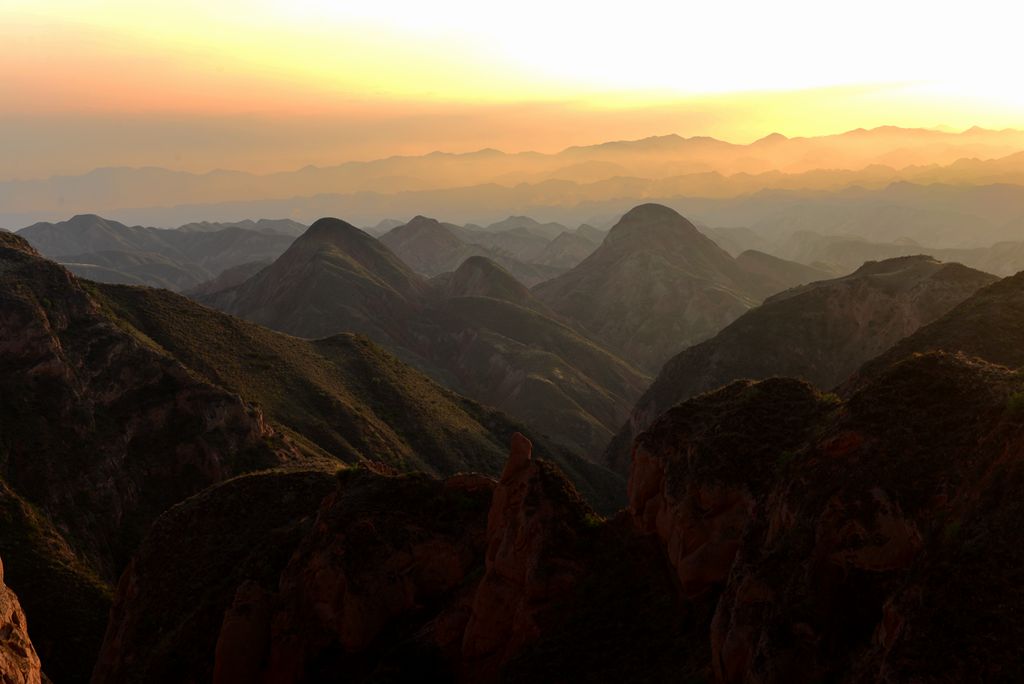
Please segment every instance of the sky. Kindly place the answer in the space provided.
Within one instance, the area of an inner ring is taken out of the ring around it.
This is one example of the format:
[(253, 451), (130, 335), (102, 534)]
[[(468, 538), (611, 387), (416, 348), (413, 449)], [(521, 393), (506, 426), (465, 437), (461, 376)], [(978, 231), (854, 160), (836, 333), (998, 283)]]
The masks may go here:
[(789, 135), (815, 135), (886, 124), (927, 127), (1024, 127), (1024, 89), (1020, 89), (1018, 35), (1024, 9), (1007, 2), (878, 1), (668, 2), (633, 0), (628, 3), (528, 0), (502, 4), (463, 0), (349, 2), (318, 0), (0, 0), (0, 179), (39, 177), (115, 165), (156, 165), (195, 171), (230, 168), (264, 172), (400, 154), (481, 149), (556, 151), (570, 145), (672, 133), (747, 142), (776, 131)]

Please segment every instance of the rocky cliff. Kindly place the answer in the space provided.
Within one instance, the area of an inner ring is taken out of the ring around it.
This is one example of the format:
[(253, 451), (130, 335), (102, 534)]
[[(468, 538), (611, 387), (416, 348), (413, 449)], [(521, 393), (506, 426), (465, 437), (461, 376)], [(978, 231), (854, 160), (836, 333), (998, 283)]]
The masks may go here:
[[(935, 677), (942, 681), (1017, 679), (1022, 673), (1019, 661), (1001, 649), (983, 645), (1016, 640), (1024, 627), (1016, 616), (1016, 589), (1000, 599), (1020, 555), (1018, 527), (1002, 523), (1021, 506), (1010, 490), (1022, 473), (1020, 414), (1010, 399), (1021, 384), (1008, 370), (959, 356), (932, 354), (902, 360), (844, 402), (791, 379), (737, 384), (674, 407), (637, 440), (629, 506), (639, 528), (660, 538), (686, 597), (711, 593), (719, 598), (709, 630), (714, 678), (721, 682), (896, 681)], [(967, 587), (983, 577), (986, 589), (979, 594)]]
[(15, 594), (3, 582), (3, 565), (0, 561), (0, 679), (6, 684), (41, 684), (42, 679), (39, 659), (29, 637), (26, 617)]
[[(1018, 680), (1024, 670), (1010, 647), (1024, 636), (1017, 569), (1024, 561), (1024, 537), (1014, 522), (1023, 512), (1016, 486), (1024, 480), (1024, 421), (1017, 399), (1023, 385), (1015, 372), (960, 355), (933, 353), (903, 359), (843, 400), (795, 379), (743, 381), (684, 402), (661, 417), (636, 440), (628, 509), (608, 521), (596, 515), (554, 466), (533, 456), (530, 442), (517, 434), (499, 481), (466, 474), (440, 480), (371, 468), (343, 471), (312, 517), (314, 492), (289, 514), (294, 523), (256, 522), (224, 549), (212, 543), (195, 559), (174, 551), (192, 514), (213, 515), (232, 485), (222, 485), (162, 516), (119, 589), (114, 619), (95, 681), (141, 681), (108, 674), (151, 663), (146, 681), (190, 680), (288, 682), (429, 678), (436, 681), (685, 681), (750, 682)], [(172, 654), (197, 637), (183, 670), (169, 670), (149, 657), (157, 640)], [(203, 605), (203, 628), (147, 630), (141, 617), (158, 608), (172, 626), (188, 620)], [(150, 602), (168, 587), (182, 588), (177, 608)], [(240, 524), (227, 517), (212, 539)]]
[(267, 424), (259, 410), (236, 396), (189, 373), (183, 366), (112, 324), (78, 280), (57, 265), (42, 259), (22, 239), (5, 233), (0, 239), (0, 510), (0, 549), (8, 565), (8, 580), (33, 618), (35, 642), (46, 669), (56, 680), (75, 681), (93, 658), (99, 637), (93, 626), (106, 616), (105, 584), (117, 578), (151, 521), (174, 503), (214, 483), (238, 473), (288, 462), (299, 457), (293, 447)]

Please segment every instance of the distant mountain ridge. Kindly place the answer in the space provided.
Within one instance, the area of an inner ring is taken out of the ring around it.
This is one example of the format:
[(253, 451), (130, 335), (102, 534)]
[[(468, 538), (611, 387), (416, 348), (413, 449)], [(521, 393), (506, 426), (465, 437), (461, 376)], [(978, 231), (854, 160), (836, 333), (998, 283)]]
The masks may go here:
[[(364, 220), (360, 207), (366, 198), (343, 205), (296, 208), (306, 220), (338, 212), (371, 225), (388, 216), (422, 213), (440, 215), (444, 204), (450, 208), (449, 220), (494, 222), (498, 217), (482, 212), (474, 214), (451, 190), (476, 186), (478, 195), (491, 185), (516, 190), (520, 203), (506, 202), (498, 212), (537, 215), (531, 207), (628, 198), (633, 201), (687, 197), (736, 197), (768, 189), (833, 191), (857, 186), (879, 188), (900, 180), (918, 183), (1024, 183), (1024, 132), (972, 130), (958, 133), (885, 127), (814, 138), (771, 136), (745, 146), (702, 137), (665, 136), (571, 148), (555, 154), (523, 153), (507, 154), (493, 150), (459, 154), (434, 153), (417, 157), (399, 157), (263, 175), (224, 170), (199, 175), (156, 168), (101, 168), (85, 175), (0, 183), (0, 223), (24, 223), (69, 213), (95, 212), (141, 222), (169, 226), (199, 220), (226, 220), (273, 215), (257, 203), (336, 194), (351, 196), (421, 194), (408, 214), (394, 202)], [(522, 203), (521, 195), (530, 188), (546, 201)], [(206, 210), (170, 212), (156, 208), (206, 205)], [(234, 216), (221, 214), (212, 205), (235, 205)], [(440, 194), (447, 200), (434, 205), (423, 198)], [(298, 217), (290, 211), (276, 215)]]
[[(552, 278), (580, 261), (597, 247), (596, 243), (563, 230), (552, 239), (530, 232), (526, 226), (495, 231), (471, 226), (458, 226), (422, 216), (416, 216), (407, 223), (396, 227), (378, 238), (418, 273), (431, 277), (456, 270), (466, 259), (476, 256), (486, 257), (498, 263), (526, 285), (531, 286)], [(563, 235), (569, 240), (578, 240), (583, 244), (561, 248)]]
[[(205, 304), (277, 330), (308, 338), (321, 338), (341, 332), (362, 332), (452, 389), (502, 410), (534, 426), (576, 453), (593, 456), (601, 449), (649, 380), (646, 375), (554, 316), (501, 266), (478, 255), (465, 260), (455, 271), (429, 281), (401, 261), (383, 242), (339, 219), (327, 218), (315, 222), (278, 260), (238, 286), (198, 298)], [(434, 220), (422, 218), (388, 235), (400, 247), (410, 244), (398, 239), (411, 230), (416, 240), (426, 237), (452, 241), (451, 231)]]
[(86, 213), (58, 223), (36, 223), (17, 232), (44, 255), (67, 264), (72, 271), (85, 277), (106, 282), (149, 285), (179, 291), (187, 289), (214, 278), (226, 270), (246, 263), (277, 258), (291, 243), (295, 229), (304, 229), (303, 225), (290, 221), (248, 221), (231, 224), (191, 224), (175, 230), (131, 226)]

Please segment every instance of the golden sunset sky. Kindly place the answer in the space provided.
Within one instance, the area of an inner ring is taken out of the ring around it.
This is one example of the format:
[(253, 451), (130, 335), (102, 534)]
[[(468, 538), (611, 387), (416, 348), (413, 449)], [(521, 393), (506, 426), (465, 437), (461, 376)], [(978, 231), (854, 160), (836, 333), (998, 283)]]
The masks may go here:
[(1010, 2), (910, 2), (868, 0), (856, 3), (791, 0), (772, 2), (561, 2), (546, 0), (494, 3), (465, 0), (338, 2), (315, 0), (0, 0), (0, 84), (0, 178), (33, 177), (110, 165), (155, 165), (198, 171), (221, 168), (267, 171), (434, 150), (465, 151), (483, 148), (553, 151), (572, 145), (660, 134), (707, 135), (744, 143), (775, 131), (788, 135), (816, 135), (884, 124), (925, 127), (1024, 127), (1024, 88), (1020, 88), (1019, 34), (1024, 8)]

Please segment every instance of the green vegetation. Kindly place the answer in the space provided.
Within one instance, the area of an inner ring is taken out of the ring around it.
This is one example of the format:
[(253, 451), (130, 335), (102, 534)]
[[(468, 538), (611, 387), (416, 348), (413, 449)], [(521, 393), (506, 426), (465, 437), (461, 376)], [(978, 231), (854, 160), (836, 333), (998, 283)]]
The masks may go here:
[(1008, 412), (1012, 414), (1019, 414), (1024, 412), (1024, 391), (1018, 391), (1013, 393), (1008, 397), (1006, 407)]
[(105, 630), (113, 589), (97, 577), (71, 550), (68, 544), (47, 518), (0, 480), (0, 555), (4, 568), (4, 581), (17, 595), (29, 619), (29, 634), (40, 656), (44, 671), (56, 682), (87, 682)]
[[(338, 460), (352, 464), (364, 459), (382, 462), (404, 471), (415, 470), (442, 475), (468, 470), (498, 475), (507, 455), (509, 438), (515, 431), (528, 431), (501, 414), (443, 388), (366, 338), (348, 333), (314, 341), (293, 337), (208, 309), (170, 292), (126, 286), (89, 284), (92, 293), (118, 325), (144, 343), (163, 351), (199, 376), (259, 406), (273, 423), (301, 446), (312, 460)], [(618, 477), (534, 436), (537, 452), (558, 462), (596, 507), (607, 512), (620, 504), (623, 487)]]

